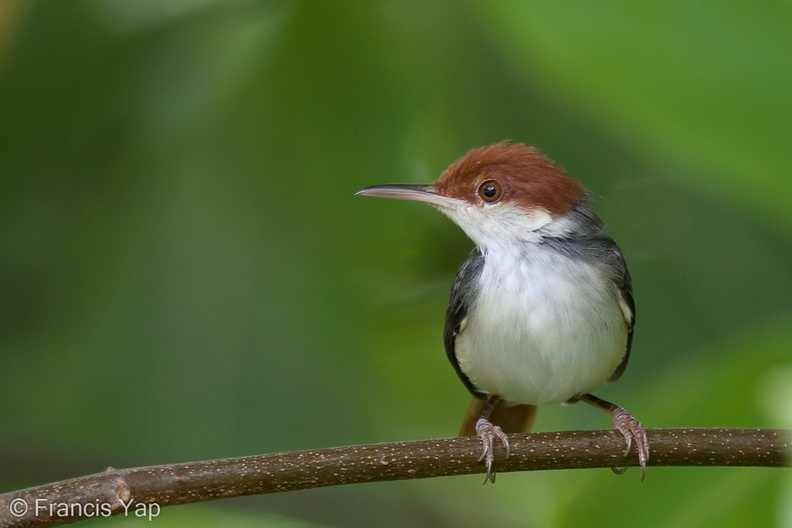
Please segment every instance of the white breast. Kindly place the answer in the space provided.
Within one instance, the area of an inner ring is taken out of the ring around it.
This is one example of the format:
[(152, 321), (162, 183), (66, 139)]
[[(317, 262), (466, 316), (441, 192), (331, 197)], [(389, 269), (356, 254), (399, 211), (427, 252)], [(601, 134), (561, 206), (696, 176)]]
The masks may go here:
[(606, 381), (624, 357), (629, 329), (620, 308), (616, 286), (605, 276), (605, 272), (582, 261), (575, 261), (542, 245), (507, 245), (488, 248), (479, 283), (480, 290), (468, 312), (468, 318), (456, 339), (456, 355), (462, 369), (479, 388), (515, 403), (537, 404), (562, 402), (592, 390)]

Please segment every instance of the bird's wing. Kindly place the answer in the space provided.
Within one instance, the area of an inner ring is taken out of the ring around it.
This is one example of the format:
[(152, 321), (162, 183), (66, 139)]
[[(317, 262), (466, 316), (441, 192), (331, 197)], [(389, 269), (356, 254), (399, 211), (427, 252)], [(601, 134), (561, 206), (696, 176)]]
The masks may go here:
[(608, 378), (608, 382), (616, 381), (623, 373), (627, 366), (630, 354), (633, 336), (633, 329), (635, 322), (635, 304), (633, 296), (631, 278), (624, 258), (620, 250), (614, 241), (610, 240), (615, 261), (616, 267), (619, 272), (614, 281), (619, 299), (619, 304), (625, 319), (628, 333), (625, 354), (622, 360), (612, 375)]
[(462, 370), (456, 357), (455, 346), (456, 337), (464, 328), (467, 315), (467, 309), (475, 293), (475, 285), (482, 271), (484, 263), (484, 257), (479, 249), (475, 248), (471, 252), (456, 275), (452, 288), (448, 307), (446, 313), (444, 332), (444, 343), (447, 356), (458, 375), (468, 390), (477, 398), (484, 398), (486, 393), (474, 385), (470, 379)]

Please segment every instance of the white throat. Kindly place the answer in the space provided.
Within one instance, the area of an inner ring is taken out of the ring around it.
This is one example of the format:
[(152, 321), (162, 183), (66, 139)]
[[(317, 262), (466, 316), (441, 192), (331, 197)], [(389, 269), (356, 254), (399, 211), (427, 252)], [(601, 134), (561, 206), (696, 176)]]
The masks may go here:
[(478, 246), (483, 249), (495, 243), (527, 241), (538, 241), (539, 237), (535, 232), (550, 225), (555, 220), (548, 212), (539, 208), (528, 210), (513, 204), (504, 204), (500, 203), (482, 206), (463, 203), (454, 207), (438, 207), (438, 209), (454, 221), (468, 236)]

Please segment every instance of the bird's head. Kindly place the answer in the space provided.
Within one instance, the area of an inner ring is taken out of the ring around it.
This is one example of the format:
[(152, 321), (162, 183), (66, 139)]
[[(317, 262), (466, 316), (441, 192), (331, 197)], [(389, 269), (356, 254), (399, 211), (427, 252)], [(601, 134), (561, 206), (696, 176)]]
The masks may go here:
[(567, 235), (576, 228), (567, 213), (585, 198), (586, 192), (582, 185), (570, 177), (554, 162), (529, 145), (501, 142), (471, 150), (447, 168), (435, 183), (426, 185), (392, 184), (368, 187), (356, 192), (360, 195), (429, 202), (457, 223), (476, 244), (481, 247), (523, 240), (536, 240), (546, 235), (561, 236)]

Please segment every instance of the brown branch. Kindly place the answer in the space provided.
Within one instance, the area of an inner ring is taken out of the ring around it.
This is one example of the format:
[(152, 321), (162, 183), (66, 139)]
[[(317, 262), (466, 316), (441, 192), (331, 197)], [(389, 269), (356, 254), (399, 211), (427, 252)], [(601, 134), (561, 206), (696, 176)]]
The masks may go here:
[[(478, 461), (480, 442), (476, 437), (458, 438), (352, 446), (116, 470), (111, 468), (104, 472), (0, 495), (0, 527), (34, 527), (54, 526), (87, 518), (115, 515), (157, 515), (161, 507), (244, 495), (272, 493), (319, 487), (368, 482), (424, 478), (484, 472), (484, 465)], [(787, 467), (791, 465), (792, 431), (763, 429), (662, 429), (648, 431), (651, 448), (650, 466), (748, 466)], [(623, 438), (615, 430), (517, 434), (511, 435), (511, 456), (508, 460), (499, 445), (495, 465), (498, 472), (636, 466), (635, 452), (623, 457)]]

